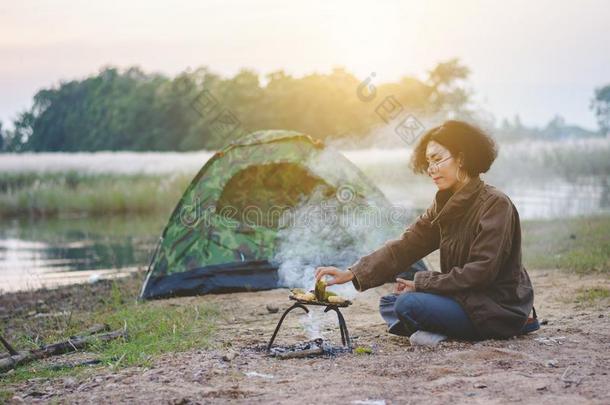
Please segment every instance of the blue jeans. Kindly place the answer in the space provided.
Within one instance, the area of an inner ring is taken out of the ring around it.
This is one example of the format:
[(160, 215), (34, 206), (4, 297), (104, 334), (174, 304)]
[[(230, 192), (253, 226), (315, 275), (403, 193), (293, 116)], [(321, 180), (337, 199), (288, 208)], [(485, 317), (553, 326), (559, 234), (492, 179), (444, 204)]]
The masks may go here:
[(472, 340), (478, 340), (476, 331), (468, 316), (459, 303), (452, 298), (430, 293), (414, 292), (399, 294), (393, 294), (381, 297), (380, 302), (380, 311), (383, 318), (389, 326), (388, 332), (399, 335), (408, 336), (417, 330), (423, 330), (442, 334), (454, 338)]

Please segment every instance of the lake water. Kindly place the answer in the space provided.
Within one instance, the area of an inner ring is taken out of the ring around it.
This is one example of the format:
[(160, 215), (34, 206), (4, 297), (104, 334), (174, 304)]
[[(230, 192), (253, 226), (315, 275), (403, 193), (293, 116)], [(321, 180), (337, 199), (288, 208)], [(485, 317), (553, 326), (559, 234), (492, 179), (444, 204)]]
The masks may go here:
[(24, 220), (2, 221), (0, 225), (0, 289), (4, 291), (13, 291), (80, 282), (90, 282), (102, 278), (119, 277), (147, 266), (150, 254), (162, 230), (166, 218), (128, 216), (92, 219), (82, 218), (70, 218), (30, 221)]
[[(48, 220), (0, 220), (0, 291), (13, 291), (80, 282), (92, 282), (98, 279), (116, 277), (146, 268), (152, 250), (168, 218), (158, 215), (145, 217), (139, 216), (100, 218), (63, 218)], [(573, 216), (610, 214), (610, 185), (607, 173), (589, 173), (566, 176), (563, 167), (538, 167), (522, 165), (500, 160), (484, 180), (506, 192), (516, 205), (522, 219), (558, 219)], [(189, 153), (105, 153), (0, 155), (0, 171), (32, 171), (47, 172), (73, 170), (100, 173), (174, 173), (178, 171), (194, 174), (213, 153), (204, 151)], [(428, 206), (435, 194), (435, 187), (427, 178), (410, 175), (407, 167), (410, 150), (372, 150), (363, 151), (346, 151), (345, 155), (364, 171), (386, 195), (392, 203), (418, 212)], [(532, 145), (523, 145), (509, 150), (512, 159), (532, 152)], [(583, 147), (609, 150), (608, 140)], [(582, 159), (582, 152), (573, 159)], [(527, 163), (536, 158), (530, 155)]]

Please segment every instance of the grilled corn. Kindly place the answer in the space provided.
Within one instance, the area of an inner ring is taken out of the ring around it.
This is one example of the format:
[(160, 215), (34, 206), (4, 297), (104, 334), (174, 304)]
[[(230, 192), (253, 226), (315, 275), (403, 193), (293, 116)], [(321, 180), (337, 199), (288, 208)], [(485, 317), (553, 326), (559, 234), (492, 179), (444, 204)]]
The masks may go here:
[(333, 303), (340, 304), (344, 303), (346, 300), (345, 298), (337, 295), (333, 296), (329, 296), (327, 300), (329, 303)]

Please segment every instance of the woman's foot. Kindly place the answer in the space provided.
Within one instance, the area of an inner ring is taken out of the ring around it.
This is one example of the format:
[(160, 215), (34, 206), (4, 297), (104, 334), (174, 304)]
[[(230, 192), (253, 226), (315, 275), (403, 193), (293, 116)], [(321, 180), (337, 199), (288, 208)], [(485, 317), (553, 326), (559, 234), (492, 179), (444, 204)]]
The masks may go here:
[(448, 336), (427, 331), (419, 330), (411, 335), (409, 339), (412, 346), (423, 346), (434, 347), (438, 345), (442, 341), (446, 340)]
[(388, 329), (388, 333), (400, 336), (410, 336), (413, 332), (409, 330), (408, 329), (399, 319), (398, 321), (396, 321), (391, 325), (390, 325)]

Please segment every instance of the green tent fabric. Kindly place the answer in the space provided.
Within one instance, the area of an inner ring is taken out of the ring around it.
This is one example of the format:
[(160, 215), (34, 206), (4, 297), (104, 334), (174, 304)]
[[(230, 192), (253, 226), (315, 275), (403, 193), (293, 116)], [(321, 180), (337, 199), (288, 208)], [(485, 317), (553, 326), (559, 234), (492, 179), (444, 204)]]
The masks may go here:
[(390, 204), (381, 191), (368, 180), (364, 174), (342, 155), (308, 135), (292, 131), (271, 130), (252, 133), (218, 151), (203, 167), (191, 182), (171, 215), (153, 255), (141, 293), (142, 299), (214, 293), (261, 290), (282, 287), (278, 282), (278, 265), (272, 261), (278, 245), (278, 231), (283, 225), (280, 220), (285, 210), (295, 207), (306, 197), (315, 192), (326, 198), (339, 197), (345, 192), (350, 195), (346, 203), (374, 205), (379, 208), (389, 208)]

